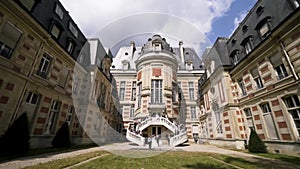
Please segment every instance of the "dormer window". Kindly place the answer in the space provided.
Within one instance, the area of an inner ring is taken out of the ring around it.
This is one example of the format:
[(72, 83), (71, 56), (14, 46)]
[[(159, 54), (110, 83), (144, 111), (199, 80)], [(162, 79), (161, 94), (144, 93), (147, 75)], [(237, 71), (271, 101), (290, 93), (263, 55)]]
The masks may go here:
[(70, 54), (72, 54), (74, 50), (75, 46), (74, 42), (71, 40), (69, 40), (67, 44), (67, 52)]
[(246, 38), (242, 41), (241, 45), (244, 47), (245, 54), (249, 54), (252, 50), (252, 44), (251, 39), (252, 41), (252, 36), (250, 36)]
[(263, 6), (259, 6), (256, 10), (256, 14), (259, 16), (264, 12), (264, 7)]
[(260, 36), (262, 39), (264, 38), (269, 34), (270, 30), (270, 23), (269, 21), (271, 17), (270, 16), (263, 19), (259, 22), (255, 28), (258, 32)]
[(35, 1), (37, 0), (19, 0), (20, 3), (29, 11), (31, 11), (33, 7), (36, 2)]
[(231, 42), (232, 45), (234, 46), (236, 43), (236, 39), (232, 39)]
[(154, 43), (154, 50), (156, 51), (161, 50), (161, 45), (156, 43), (155, 45)]
[(231, 61), (233, 65), (237, 65), (239, 61), (239, 52), (240, 51), (236, 50), (235, 51), (234, 50), (230, 56), (231, 60)]
[(62, 21), (63, 18), (63, 14), (64, 14), (61, 6), (57, 3), (55, 8), (55, 12)]
[(189, 62), (186, 62), (186, 70), (193, 70), (193, 64), (190, 60)]
[(246, 26), (245, 24), (242, 28), (243, 33), (247, 32), (248, 28), (247, 24)]
[(51, 34), (54, 38), (58, 39), (62, 31), (61, 26), (56, 23), (54, 23), (51, 28), (50, 32)]
[(300, 0), (290, 0), (292, 4), (292, 5), (295, 9), (299, 7), (300, 5)]
[(123, 60), (122, 62), (123, 70), (128, 70), (130, 67), (130, 65), (128, 61), (127, 60)]
[(78, 37), (78, 31), (74, 24), (71, 22), (69, 22), (69, 29), (75, 37)]

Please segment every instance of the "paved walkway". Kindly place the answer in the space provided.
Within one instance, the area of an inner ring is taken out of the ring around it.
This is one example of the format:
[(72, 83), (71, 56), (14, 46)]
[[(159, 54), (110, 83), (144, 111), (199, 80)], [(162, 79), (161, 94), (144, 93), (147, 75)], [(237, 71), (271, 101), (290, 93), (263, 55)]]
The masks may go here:
[(222, 154), (234, 157), (242, 158), (248, 161), (254, 162), (271, 164), (270, 168), (276, 168), (278, 167), (287, 169), (292, 168), (290, 169), (300, 168), (300, 166), (296, 166), (289, 163), (284, 162), (272, 159), (265, 158), (245, 153), (219, 148), (215, 146), (211, 145), (202, 145), (192, 143), (182, 146), (170, 149), (169, 147), (159, 147), (149, 150), (147, 146), (143, 147), (135, 146), (128, 143), (114, 143), (116, 144), (107, 145), (99, 147), (91, 148), (69, 152), (57, 154), (46, 154), (18, 159), (7, 162), (0, 164), (0, 169), (16, 169), (28, 166), (36, 165), (40, 163), (43, 163), (59, 159), (76, 156), (78, 155), (101, 150), (109, 151), (109, 152), (124, 156), (139, 158), (157, 155), (166, 151), (181, 151), (202, 152), (215, 153)]

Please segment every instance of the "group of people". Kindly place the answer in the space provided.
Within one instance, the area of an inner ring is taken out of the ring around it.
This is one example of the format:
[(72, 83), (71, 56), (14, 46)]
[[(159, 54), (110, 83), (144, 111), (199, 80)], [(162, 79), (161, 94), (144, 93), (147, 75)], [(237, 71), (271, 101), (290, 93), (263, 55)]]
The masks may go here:
[(153, 134), (152, 136), (148, 137), (148, 141), (149, 149), (156, 148), (154, 147), (159, 147), (159, 145), (160, 135), (157, 135)]

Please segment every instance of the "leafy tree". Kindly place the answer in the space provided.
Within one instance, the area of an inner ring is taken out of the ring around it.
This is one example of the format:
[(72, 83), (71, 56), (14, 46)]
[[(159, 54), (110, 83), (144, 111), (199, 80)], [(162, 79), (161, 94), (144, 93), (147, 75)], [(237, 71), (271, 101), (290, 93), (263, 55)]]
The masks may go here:
[(57, 132), (52, 142), (52, 146), (56, 148), (66, 148), (70, 147), (70, 136), (69, 127), (67, 122), (65, 122)]
[(251, 132), (249, 140), (249, 151), (255, 153), (266, 153), (267, 151), (267, 149), (264, 143), (261, 139), (257, 134), (255, 130), (251, 130)]
[(23, 114), (19, 116), (7, 130), (4, 135), (0, 138), (0, 155), (6, 156), (7, 155), (16, 155), (25, 154), (30, 148), (30, 139), (28, 122), (28, 118), (26, 113), (23, 113)]

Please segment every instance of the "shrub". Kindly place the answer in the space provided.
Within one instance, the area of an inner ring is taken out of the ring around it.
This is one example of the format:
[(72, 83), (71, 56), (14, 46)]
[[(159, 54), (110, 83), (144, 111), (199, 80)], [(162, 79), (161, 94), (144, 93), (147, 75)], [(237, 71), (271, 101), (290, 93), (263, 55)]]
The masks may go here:
[(67, 122), (65, 122), (57, 132), (52, 142), (52, 146), (56, 148), (66, 148), (70, 147), (70, 136), (69, 127)]
[(251, 130), (251, 132), (249, 140), (249, 151), (255, 153), (266, 153), (267, 151), (266, 147), (264, 143), (261, 139), (257, 134), (255, 130)]
[(29, 127), (28, 124), (28, 118), (26, 113), (23, 113), (23, 114), (19, 116), (7, 130), (4, 135), (0, 138), (0, 155), (6, 156), (7, 155), (17, 155), (24, 154), (29, 151), (30, 145)]

